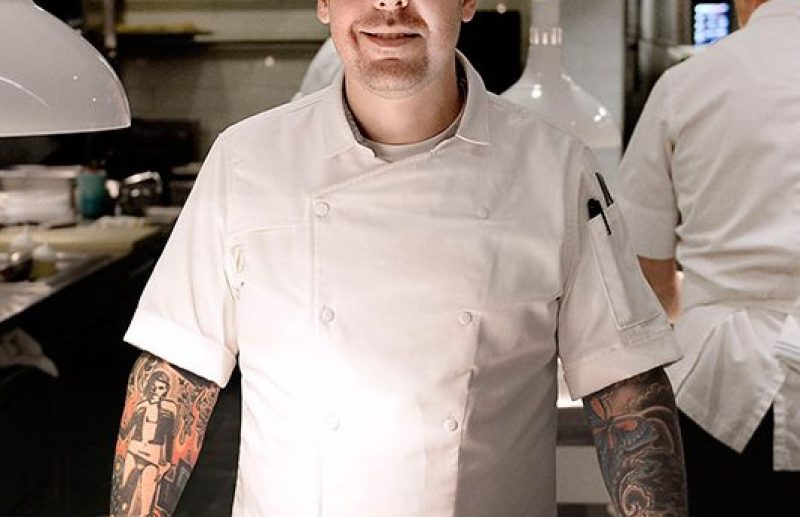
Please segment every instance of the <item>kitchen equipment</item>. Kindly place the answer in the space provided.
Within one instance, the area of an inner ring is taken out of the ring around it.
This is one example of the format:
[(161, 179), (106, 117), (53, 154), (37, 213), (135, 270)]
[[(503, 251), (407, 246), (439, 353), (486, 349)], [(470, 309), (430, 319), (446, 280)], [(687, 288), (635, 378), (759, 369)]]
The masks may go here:
[(30, 253), (20, 252), (14, 252), (5, 254), (4, 259), (0, 260), (0, 282), (16, 282), (28, 280), (32, 267), (32, 257)]
[(0, 223), (8, 224), (41, 223), (53, 226), (75, 222), (75, 212), (74, 191), (77, 177), (82, 168), (78, 166), (70, 166), (52, 167), (32, 165), (21, 165), (5, 170), (0, 170), (0, 189), (3, 193), (0, 209)]
[(160, 174), (153, 171), (146, 171), (129, 176), (122, 180), (120, 188), (119, 198), (117, 202), (123, 215), (145, 216), (145, 206), (161, 204), (163, 192), (163, 182)]
[(40, 280), (51, 276), (57, 273), (57, 255), (54, 249), (47, 242), (36, 246), (31, 253), (32, 259), (32, 264), (30, 274), (31, 280)]
[(109, 196), (106, 186), (106, 175), (105, 171), (96, 169), (86, 169), (77, 176), (77, 205), (81, 216), (90, 219), (94, 219), (101, 216), (106, 212)]

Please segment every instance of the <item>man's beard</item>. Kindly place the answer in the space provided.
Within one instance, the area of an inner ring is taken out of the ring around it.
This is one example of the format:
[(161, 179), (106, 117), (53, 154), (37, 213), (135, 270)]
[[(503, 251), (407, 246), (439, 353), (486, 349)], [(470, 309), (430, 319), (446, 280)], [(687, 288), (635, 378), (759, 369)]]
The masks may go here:
[[(360, 53), (356, 55), (355, 65), (356, 71), (364, 85), (370, 90), (376, 93), (388, 95), (407, 93), (421, 88), (424, 84), (430, 65), (429, 58), (426, 53), (422, 51), (421, 55), (415, 54), (407, 58), (397, 59), (379, 59), (369, 58)], [(353, 31), (355, 35), (359, 31), (379, 31), (384, 28), (401, 28), (421, 35), (427, 27), (424, 21), (415, 14), (407, 10), (402, 10), (389, 16), (379, 13), (372, 14), (356, 22)]]
[(356, 63), (357, 72), (363, 84), (370, 90), (376, 93), (390, 94), (398, 94), (411, 92), (421, 88), (424, 84), (429, 66), (428, 56), (424, 55), (410, 59), (393, 59), (373, 60), (359, 57)]

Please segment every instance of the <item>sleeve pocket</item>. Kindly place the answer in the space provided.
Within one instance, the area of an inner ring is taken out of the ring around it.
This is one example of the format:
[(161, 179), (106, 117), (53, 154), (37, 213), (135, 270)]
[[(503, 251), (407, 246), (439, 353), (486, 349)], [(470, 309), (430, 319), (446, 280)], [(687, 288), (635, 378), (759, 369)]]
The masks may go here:
[(624, 328), (636, 325), (656, 317), (662, 310), (660, 304), (644, 278), (633, 250), (623, 218), (617, 203), (604, 208), (605, 218), (597, 216), (588, 221), (590, 239), (595, 259), (618, 327)]

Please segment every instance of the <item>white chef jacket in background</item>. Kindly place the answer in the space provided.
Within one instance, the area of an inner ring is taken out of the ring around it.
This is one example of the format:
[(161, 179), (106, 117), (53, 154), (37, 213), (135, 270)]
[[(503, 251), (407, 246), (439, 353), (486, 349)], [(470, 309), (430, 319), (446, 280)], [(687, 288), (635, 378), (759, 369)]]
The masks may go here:
[(234, 516), (436, 517), (555, 516), (556, 356), (561, 356), (572, 395), (577, 398), (680, 357), (660, 305), (643, 280), (615, 205), (606, 208), (606, 216), (588, 220), (587, 198), (603, 199), (590, 152), (572, 138), (536, 120), (534, 115), (487, 92), (475, 70), (459, 55), (468, 81), (468, 96), (459, 129), (430, 151), (388, 164), (356, 141), (344, 114), (341, 76), (327, 89), (232, 126), (217, 139), (142, 298), (126, 340), (171, 362), (225, 386), (237, 358), (242, 372), (242, 429)]
[(299, 91), (294, 95), (293, 100), (297, 100), (303, 96), (308, 95), (330, 85), (342, 69), (342, 64), (335, 47), (332, 38), (328, 37), (312, 59), (301, 82)]
[(757, 9), (746, 27), (665, 73), (652, 91), (615, 179), (615, 190), (624, 209), (638, 254), (653, 259), (677, 258), (685, 273), (681, 315), (676, 324), (676, 335), (686, 357), (668, 370), (680, 408), (703, 428), (736, 451), (743, 449), (771, 404), (775, 404), (774, 465), (777, 470), (800, 470), (800, 333), (797, 326), (800, 304), (800, 0), (771, 0)]

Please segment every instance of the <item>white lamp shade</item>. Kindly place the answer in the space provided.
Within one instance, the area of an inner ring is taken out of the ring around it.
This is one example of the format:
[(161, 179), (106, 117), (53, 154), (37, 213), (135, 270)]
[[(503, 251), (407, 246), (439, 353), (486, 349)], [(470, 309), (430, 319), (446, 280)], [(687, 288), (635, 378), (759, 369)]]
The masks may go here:
[(0, 137), (84, 132), (123, 128), (130, 126), (130, 109), (122, 84), (110, 66), (98, 51), (74, 30), (36, 5), (30, 0), (0, 0), (0, 127)]
[(622, 141), (620, 131), (609, 110), (571, 78), (567, 73), (563, 58), (562, 39), (563, 33), (560, 21), (560, 0), (532, 0), (532, 20), (528, 58), (524, 72), (518, 81), (501, 95), (506, 98), (537, 113), (542, 119), (579, 138), (591, 148), (605, 173), (612, 174), (617, 169), (620, 158)]

